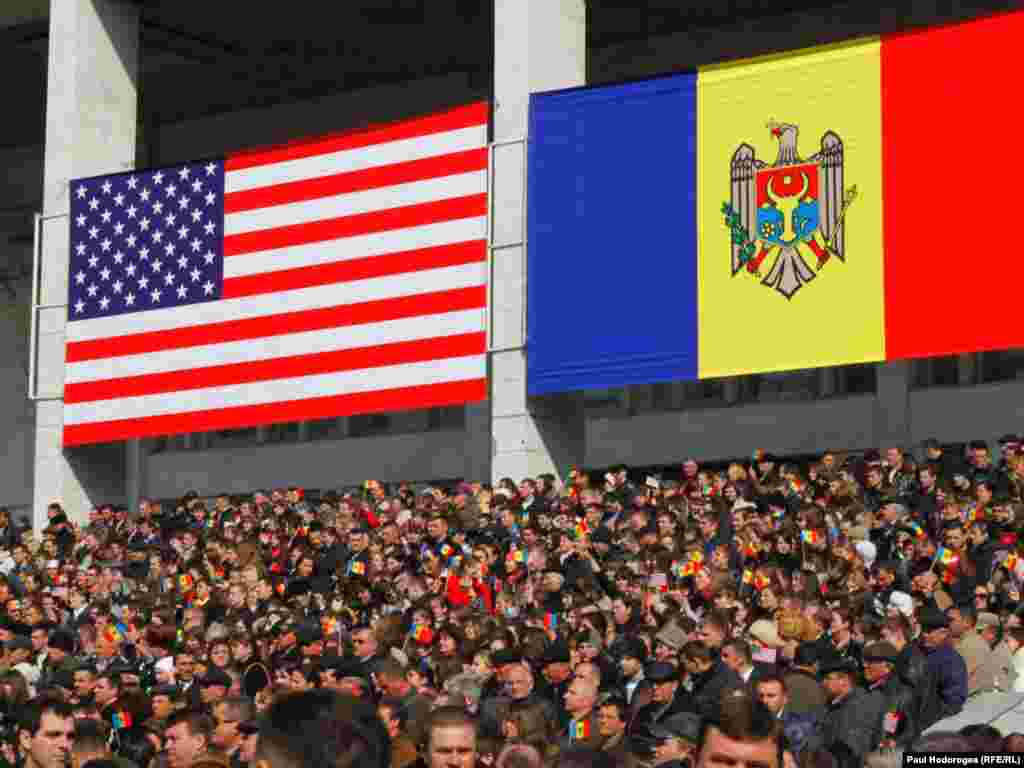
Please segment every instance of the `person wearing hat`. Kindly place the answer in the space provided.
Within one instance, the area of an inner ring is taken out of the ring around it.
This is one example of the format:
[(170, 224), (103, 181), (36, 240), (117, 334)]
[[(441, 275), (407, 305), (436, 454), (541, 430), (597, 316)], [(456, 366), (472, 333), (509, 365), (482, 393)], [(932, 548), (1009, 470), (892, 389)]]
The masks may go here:
[(639, 637), (631, 636), (625, 638), (620, 648), (621, 657), (620, 666), (622, 677), (622, 686), (625, 692), (627, 703), (632, 703), (644, 679), (644, 665), (648, 652), (647, 646)]
[(952, 645), (949, 628), (949, 620), (945, 614), (933, 609), (924, 609), (919, 617), (921, 647), (925, 654), (928, 681), (925, 688), (929, 689), (923, 701), (920, 716), (920, 728), (922, 733), (939, 720), (958, 714), (962, 710), (968, 695), (968, 680), (967, 667), (963, 658)]
[(907, 747), (918, 737), (919, 731), (914, 716), (915, 707), (914, 692), (901, 681), (896, 671), (899, 650), (891, 644), (883, 641), (866, 645), (864, 652), (864, 672), (868, 692), (880, 692), (885, 702), (882, 726), (883, 730), (881, 746), (884, 748)]
[(988, 651), (983, 657), (981, 663), (975, 673), (974, 682), (980, 690), (1008, 690), (1008, 683), (1013, 678), (1011, 653), (1001, 637), (1002, 628), (999, 616), (989, 612), (983, 612), (978, 614), (975, 624), (975, 632), (984, 643)]
[(687, 712), (674, 715), (650, 728), (653, 744), (653, 759), (650, 764), (656, 768), (684, 768), (693, 764), (700, 739), (701, 720), (697, 714)]
[(858, 668), (852, 660), (841, 658), (832, 658), (820, 666), (820, 673), (828, 700), (827, 709), (822, 722), (821, 735), (822, 748), (832, 753), (835, 758), (839, 768), (860, 768), (867, 754), (879, 746), (881, 739), (881, 725), (885, 702), (880, 692), (876, 691), (870, 693), (857, 686)]
[(633, 719), (634, 727), (649, 727), (679, 713), (697, 711), (697, 705), (693, 697), (680, 686), (680, 671), (670, 664), (662, 662), (653, 662), (644, 669), (644, 679), (650, 686), (650, 702), (637, 711)]
[(571, 657), (569, 648), (565, 641), (560, 638), (545, 648), (539, 662), (539, 667), (545, 683), (538, 687), (537, 694), (551, 703), (558, 715), (559, 727), (565, 728), (570, 718), (570, 713), (566, 705), (566, 697), (572, 681), (572, 668), (570, 664)]

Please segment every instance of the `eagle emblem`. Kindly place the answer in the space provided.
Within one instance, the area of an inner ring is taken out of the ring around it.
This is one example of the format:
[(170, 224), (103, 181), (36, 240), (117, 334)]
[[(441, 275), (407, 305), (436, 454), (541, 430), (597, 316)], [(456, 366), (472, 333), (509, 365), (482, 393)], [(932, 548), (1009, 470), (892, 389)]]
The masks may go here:
[[(741, 144), (733, 155), (730, 167), (731, 199), (722, 206), (726, 226), (731, 230), (731, 270), (734, 277), (744, 270), (789, 300), (806, 284), (812, 281), (833, 256), (845, 264), (846, 256), (844, 223), (847, 210), (857, 196), (856, 185), (844, 191), (844, 149), (842, 139), (830, 130), (822, 136), (818, 153), (804, 160), (798, 153), (798, 126), (770, 121), (768, 127), (772, 136), (779, 143), (777, 156), (772, 166), (757, 158), (755, 149), (747, 143)], [(807, 262), (812, 255), (814, 266)]]

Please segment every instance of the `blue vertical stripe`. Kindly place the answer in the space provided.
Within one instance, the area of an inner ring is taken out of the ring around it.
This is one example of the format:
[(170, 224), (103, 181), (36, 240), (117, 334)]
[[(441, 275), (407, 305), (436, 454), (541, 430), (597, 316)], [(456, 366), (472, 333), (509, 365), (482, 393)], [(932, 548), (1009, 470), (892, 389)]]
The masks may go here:
[(531, 96), (528, 154), (528, 392), (533, 395), (697, 378), (696, 88), (696, 75), (688, 74), (611, 87), (583, 88)]

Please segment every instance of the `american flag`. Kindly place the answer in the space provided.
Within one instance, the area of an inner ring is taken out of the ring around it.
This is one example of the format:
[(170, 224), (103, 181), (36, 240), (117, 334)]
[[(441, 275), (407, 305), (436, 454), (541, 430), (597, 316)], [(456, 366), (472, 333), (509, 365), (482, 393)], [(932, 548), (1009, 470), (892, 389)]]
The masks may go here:
[(422, 118), (226, 158), (71, 181), (69, 298), (64, 399), (64, 444), (68, 446), (195, 431), (224, 430), (272, 423), (464, 403), (486, 397), (485, 353), (487, 165), (487, 103), (478, 103)]

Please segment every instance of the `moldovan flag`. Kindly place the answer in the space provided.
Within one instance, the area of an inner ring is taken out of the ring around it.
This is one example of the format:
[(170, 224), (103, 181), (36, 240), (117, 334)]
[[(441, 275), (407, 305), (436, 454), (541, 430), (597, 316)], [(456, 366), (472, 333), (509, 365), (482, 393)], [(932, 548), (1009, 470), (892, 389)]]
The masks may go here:
[[(956, 24), (737, 61), (638, 83), (537, 94), (531, 100), (529, 173), (528, 390), (534, 394), (846, 365), (1024, 346), (1024, 327), (1016, 316), (1020, 283), (1008, 262), (1016, 246), (1013, 156), (1014, 104), (1005, 84), (1019, 68), (1024, 12), (1013, 11)], [(612, 297), (623, 282), (639, 289), (620, 313), (594, 296)]]
[(64, 399), (64, 442), (66, 446), (186, 432), (219, 430), (364, 413), (421, 409), (486, 398), (486, 248), (488, 104), (478, 103), (398, 123), (218, 159), (71, 181), (71, 249)]

